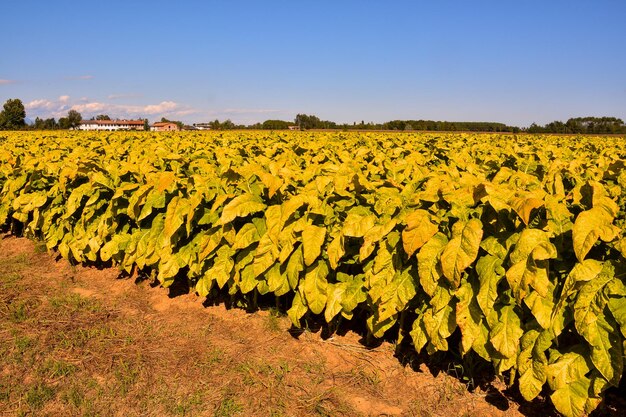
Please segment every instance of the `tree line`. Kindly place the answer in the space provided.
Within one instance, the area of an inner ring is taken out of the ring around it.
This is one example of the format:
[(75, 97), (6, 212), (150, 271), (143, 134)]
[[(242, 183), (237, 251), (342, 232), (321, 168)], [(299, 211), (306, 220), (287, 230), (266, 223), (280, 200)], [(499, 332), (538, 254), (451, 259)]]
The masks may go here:
[[(229, 119), (222, 122), (215, 120), (201, 125), (213, 130), (253, 129), (274, 130), (284, 130), (296, 128), (300, 130), (321, 129), (364, 130), (421, 131), (444, 131), (532, 133), (583, 134), (626, 134), (626, 126), (623, 120), (615, 117), (586, 117), (570, 118), (566, 122), (554, 121), (542, 126), (534, 123), (527, 127), (510, 126), (502, 123), (494, 122), (458, 122), (423, 120), (394, 120), (382, 123), (353, 122), (352, 124), (339, 124), (332, 121), (322, 120), (315, 115), (297, 114), (293, 121), (275, 120), (274, 119), (249, 125), (237, 125)], [(20, 99), (9, 99), (3, 104), (3, 109), (0, 113), (0, 130), (12, 130), (33, 129), (38, 130), (71, 129), (78, 127), (82, 119), (81, 114), (75, 110), (69, 110), (66, 117), (44, 119), (37, 117), (31, 125), (26, 124), (26, 109)], [(110, 116), (102, 114), (95, 117), (95, 120), (110, 120)], [(182, 129), (186, 127), (181, 121), (172, 121)], [(149, 130), (147, 119), (143, 119), (145, 123), (144, 129)], [(171, 122), (162, 117), (161, 122)]]

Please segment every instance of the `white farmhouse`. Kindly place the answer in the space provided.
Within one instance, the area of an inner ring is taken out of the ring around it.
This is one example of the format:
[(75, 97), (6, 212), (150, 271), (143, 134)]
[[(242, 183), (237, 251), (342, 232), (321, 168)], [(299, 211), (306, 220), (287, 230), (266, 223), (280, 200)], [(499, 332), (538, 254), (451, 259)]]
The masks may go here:
[(144, 120), (82, 120), (77, 128), (80, 130), (102, 130), (106, 131), (121, 130), (144, 130)]

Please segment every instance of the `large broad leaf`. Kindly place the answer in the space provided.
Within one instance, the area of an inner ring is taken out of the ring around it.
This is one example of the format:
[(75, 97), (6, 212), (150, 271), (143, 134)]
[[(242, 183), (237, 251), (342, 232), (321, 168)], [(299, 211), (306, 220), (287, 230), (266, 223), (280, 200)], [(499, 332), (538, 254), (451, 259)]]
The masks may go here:
[(254, 276), (257, 277), (264, 273), (267, 269), (273, 265), (278, 258), (279, 254), (278, 248), (272, 240), (268, 233), (267, 233), (260, 238), (254, 257)]
[(217, 282), (219, 288), (223, 288), (230, 278), (234, 266), (234, 262), (231, 257), (233, 251), (227, 246), (223, 246), (218, 251), (213, 265), (206, 273), (206, 275)]
[(520, 235), (514, 249), (511, 253), (510, 258), (512, 265), (506, 273), (506, 277), (512, 290), (518, 302), (521, 302), (529, 292), (531, 287), (535, 289), (541, 297), (547, 297), (550, 286), (549, 275), (549, 265), (547, 260), (558, 257), (556, 248), (550, 241), (547, 233), (538, 229), (524, 229)]
[(438, 286), (438, 282), (442, 275), (440, 264), (439, 262), (441, 254), (448, 243), (447, 237), (442, 233), (437, 233), (421, 248), (417, 255), (418, 265), (418, 274), (420, 283), (425, 292), (431, 296), (434, 294)]
[(385, 223), (377, 225), (368, 230), (364, 237), (364, 242), (359, 251), (359, 261), (362, 262), (371, 255), (375, 248), (375, 244), (381, 240), (393, 230), (396, 225), (396, 221), (392, 219)]
[(340, 259), (344, 256), (345, 252), (344, 245), (344, 238), (343, 234), (336, 234), (327, 248), (327, 254), (330, 266), (333, 270), (336, 269), (339, 264)]
[(292, 304), (292, 306), (288, 309), (287, 313), (292, 322), (295, 327), (300, 328), (300, 319), (307, 313), (308, 309), (303, 297), (301, 296), (300, 292), (296, 292)]
[(185, 222), (185, 219), (188, 214), (189, 208), (189, 200), (175, 195), (170, 202), (167, 207), (162, 238), (163, 238), (163, 245), (169, 245), (171, 238)]
[(586, 415), (585, 408), (589, 395), (588, 393), (590, 384), (589, 378), (582, 378), (584, 379), (577, 380), (558, 389), (551, 394), (550, 398), (556, 409), (566, 417), (580, 417)]
[(348, 215), (346, 219), (342, 231), (342, 235), (350, 237), (362, 237), (375, 225), (376, 221), (376, 216), (371, 214), (366, 214), (361, 211), (353, 210)]
[(324, 317), (327, 323), (330, 323), (335, 316), (341, 312), (342, 308), (341, 301), (345, 292), (346, 284), (341, 282), (334, 284), (328, 284), (328, 288), (327, 292), (328, 294), (326, 306), (324, 312)]
[(326, 277), (329, 271), (328, 267), (325, 261), (318, 261), (307, 269), (304, 278), (303, 287), (305, 299), (310, 310), (315, 314), (320, 314), (323, 310), (327, 301), (327, 295), (328, 283)]
[(251, 223), (246, 223), (237, 233), (235, 238), (235, 242), (233, 246), (234, 250), (244, 249), (256, 242), (259, 241), (260, 237), (258, 230), (255, 224)]
[(544, 201), (540, 199), (532, 197), (522, 198), (523, 197), (512, 198), (510, 205), (514, 210), (521, 218), (525, 225), (529, 224), (531, 212), (536, 209), (544, 206)]
[(490, 333), (490, 341), (497, 352), (506, 358), (511, 358), (517, 355), (519, 349), (520, 339), (523, 333), (521, 326), (521, 322), (519, 317), (514, 310), (513, 306), (507, 305), (501, 308), (499, 312), (499, 321), (493, 328)]
[(481, 332), (480, 328), (482, 317), (482, 313), (476, 299), (476, 295), (475, 290), (469, 282), (465, 281), (456, 291), (456, 297), (460, 300), (456, 305), (456, 322), (461, 331), (462, 338), (461, 343), (461, 354), (464, 355), (471, 349)]
[(295, 290), (298, 286), (301, 272), (304, 271), (304, 267), (303, 251), (302, 246), (298, 246), (298, 247), (291, 255), (287, 263), (285, 270), (285, 274), (290, 287)]
[(550, 356), (550, 363), (547, 370), (547, 379), (548, 383), (553, 390), (557, 390), (566, 386), (576, 381), (583, 380), (585, 376), (590, 370), (589, 365), (586, 358), (590, 355), (587, 349), (580, 345), (575, 345), (570, 351), (560, 355), (559, 352), (552, 352)]
[(618, 236), (620, 229), (612, 224), (614, 218), (608, 214), (606, 210), (600, 207), (593, 207), (593, 208), (579, 214), (574, 223), (572, 233), (574, 252), (581, 263), (595, 243), (600, 239), (603, 241), (608, 242), (614, 239)]
[(238, 217), (244, 217), (250, 214), (264, 210), (266, 206), (258, 196), (251, 194), (243, 194), (230, 201), (223, 209), (220, 219), (220, 224), (223, 225), (232, 221)]
[(426, 210), (416, 210), (408, 215), (406, 218), (407, 225), (402, 234), (403, 247), (408, 256), (411, 256), (425, 244), (432, 237), (438, 232), (438, 226), (431, 221), (431, 216)]
[(443, 274), (456, 289), (459, 286), (462, 272), (472, 264), (477, 257), (483, 233), (482, 224), (479, 219), (471, 219), (467, 222), (459, 221), (453, 225), (452, 238), (445, 247), (441, 256), (441, 263)]
[(498, 284), (504, 275), (504, 270), (502, 266), (502, 259), (492, 255), (487, 255), (480, 258), (476, 265), (476, 270), (480, 281), (480, 285), (478, 293), (476, 297), (478, 303), (490, 327), (495, 326), (498, 320), (498, 316), (494, 306), (499, 295), (498, 290)]
[(547, 359), (544, 350), (545, 346), (541, 346), (541, 334), (535, 330), (531, 330), (524, 334), (521, 340), (521, 351), (517, 358), (517, 369), (520, 375), (519, 384), (521, 394), (527, 401), (531, 401), (539, 395), (547, 379)]
[(425, 312), (423, 316), (423, 321), (424, 327), (429, 338), (429, 343), (427, 346), (427, 350), (430, 355), (437, 351), (448, 351), (448, 345), (447, 338), (453, 333), (456, 328), (456, 323), (454, 306), (447, 305), (436, 313), (435, 314), (431, 308)]
[(302, 232), (302, 237), (305, 265), (309, 266), (318, 258), (321, 253), (322, 247), (324, 243), (326, 232), (325, 228), (307, 224)]

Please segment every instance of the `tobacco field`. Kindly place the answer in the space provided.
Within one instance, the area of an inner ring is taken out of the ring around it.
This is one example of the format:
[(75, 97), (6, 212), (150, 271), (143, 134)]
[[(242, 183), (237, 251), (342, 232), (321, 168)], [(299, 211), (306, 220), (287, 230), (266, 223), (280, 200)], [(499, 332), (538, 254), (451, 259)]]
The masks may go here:
[(259, 297), (275, 297), (297, 327), (313, 317), (333, 327), (341, 320), (363, 320), (371, 338), (386, 338), (430, 354), (447, 350), (481, 357), (527, 400), (547, 395), (558, 412), (569, 417), (586, 415), (598, 406), (606, 390), (619, 384), (623, 374), (626, 333), (626, 139), (618, 137), (569, 137), (526, 135), (238, 131), (234, 132), (116, 132), (0, 132), (0, 229), (38, 239), (72, 262), (116, 266), (128, 272), (139, 272), (156, 278), (165, 288), (182, 279), (202, 297), (229, 297), (237, 303), (255, 306)]

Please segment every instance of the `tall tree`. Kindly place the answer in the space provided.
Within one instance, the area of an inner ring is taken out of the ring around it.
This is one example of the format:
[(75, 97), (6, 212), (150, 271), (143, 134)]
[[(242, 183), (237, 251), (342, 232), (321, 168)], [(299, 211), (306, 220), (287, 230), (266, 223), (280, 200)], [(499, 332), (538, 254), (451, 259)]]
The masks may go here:
[(21, 129), (26, 125), (25, 120), (26, 114), (24, 106), (20, 99), (9, 99), (4, 103), (3, 110), (0, 114), (0, 128), (10, 130)]
[(74, 110), (70, 110), (67, 117), (68, 121), (69, 128), (77, 128), (82, 120), (82, 116), (78, 111)]

